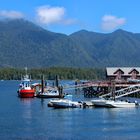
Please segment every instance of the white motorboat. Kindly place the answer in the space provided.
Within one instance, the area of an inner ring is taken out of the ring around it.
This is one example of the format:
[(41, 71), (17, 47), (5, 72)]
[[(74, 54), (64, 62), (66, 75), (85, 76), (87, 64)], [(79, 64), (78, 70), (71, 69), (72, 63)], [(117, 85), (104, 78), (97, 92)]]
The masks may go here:
[(63, 99), (59, 99), (51, 100), (50, 101), (48, 105), (51, 105), (52, 107), (59, 108), (75, 108), (82, 107), (82, 103), (75, 101), (70, 100), (72, 99), (72, 95), (66, 95)]
[(133, 103), (132, 102), (120, 101), (119, 101), (110, 100), (106, 101), (105, 105), (106, 107), (119, 108), (129, 108), (138, 106), (138, 103), (137, 102)]
[(103, 107), (121, 108), (130, 107), (134, 107), (138, 106), (138, 104), (135, 100), (135, 103), (128, 102), (126, 101), (112, 100), (108, 100), (101, 98), (102, 99), (98, 99), (92, 100), (92, 102), (94, 106)]

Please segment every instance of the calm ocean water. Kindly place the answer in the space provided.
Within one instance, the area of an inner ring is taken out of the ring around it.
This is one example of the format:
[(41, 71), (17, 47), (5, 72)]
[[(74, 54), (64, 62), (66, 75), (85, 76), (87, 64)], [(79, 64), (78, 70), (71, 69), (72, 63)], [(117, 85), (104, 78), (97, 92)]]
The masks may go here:
[[(49, 99), (42, 100), (37, 98), (29, 99), (21, 99), (17, 97), (17, 91), (16, 93), (18, 87), (19, 81), (1, 81), (0, 84), (0, 140), (86, 140), (140, 140), (140, 107), (138, 108), (125, 109), (119, 108), (110, 109), (104, 108), (69, 109), (54, 109), (47, 106)], [(80, 98), (81, 99), (84, 97), (77, 94), (74, 98), (76, 99)]]

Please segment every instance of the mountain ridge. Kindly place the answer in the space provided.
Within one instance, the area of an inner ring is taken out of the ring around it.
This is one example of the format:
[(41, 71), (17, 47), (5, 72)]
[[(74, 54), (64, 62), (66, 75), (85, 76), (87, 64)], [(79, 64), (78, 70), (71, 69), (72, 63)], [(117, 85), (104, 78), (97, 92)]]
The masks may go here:
[(118, 66), (136, 66), (140, 65), (140, 58), (139, 54), (140, 50), (140, 33), (133, 33), (120, 29), (117, 30), (111, 33), (98, 33), (90, 31), (85, 30), (81, 30), (73, 33), (69, 35), (58, 33), (56, 33), (46, 30), (39, 26), (31, 22), (21, 19), (19, 20), (14, 20), (0, 21), (0, 67), (19, 67), (17, 68), (26, 67), (34, 68), (51, 67), (55, 66), (60, 67), (79, 67), (88, 68), (95, 67)]

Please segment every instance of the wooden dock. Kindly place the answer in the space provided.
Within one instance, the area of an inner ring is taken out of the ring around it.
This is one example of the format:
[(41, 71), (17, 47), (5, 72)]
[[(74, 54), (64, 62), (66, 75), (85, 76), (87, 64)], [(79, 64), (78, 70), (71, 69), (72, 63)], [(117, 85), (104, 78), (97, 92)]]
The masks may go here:
[(83, 89), (84, 93), (84, 96), (87, 97), (100, 96), (108, 93), (112, 91), (113, 90), (118, 90), (129, 87), (135, 85), (140, 84), (138, 83), (134, 83), (130, 82), (132, 83), (125, 81), (100, 81), (94, 82), (96, 81), (89, 81), (91, 82), (80, 83), (73, 86), (68, 86), (63, 88), (66, 89)]

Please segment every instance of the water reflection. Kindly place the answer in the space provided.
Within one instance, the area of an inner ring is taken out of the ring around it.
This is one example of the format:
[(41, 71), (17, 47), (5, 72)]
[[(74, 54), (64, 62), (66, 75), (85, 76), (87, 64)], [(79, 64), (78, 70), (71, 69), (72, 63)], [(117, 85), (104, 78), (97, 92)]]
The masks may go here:
[(45, 105), (45, 100), (43, 98), (39, 100), (41, 100), (41, 106), (43, 110)]
[(22, 104), (22, 116), (27, 122), (28, 120), (28, 124), (30, 119), (31, 120), (32, 119), (32, 115), (31, 111), (32, 107), (31, 108), (33, 99), (31, 98), (21, 98), (20, 100)]
[[(100, 119), (99, 123), (101, 127), (101, 130), (105, 133), (115, 133), (113, 132), (120, 133), (122, 131), (126, 131), (126, 132), (130, 130), (130, 126), (132, 130), (136, 129), (135, 126), (134, 122), (138, 121), (137, 120), (135, 117), (136, 114), (138, 114), (139, 110), (138, 108), (105, 108), (102, 110), (103, 115)], [(127, 128), (127, 126), (126, 123), (129, 124)]]
[(35, 98), (19, 98), (20, 101), (25, 104), (30, 104), (33, 100)]

